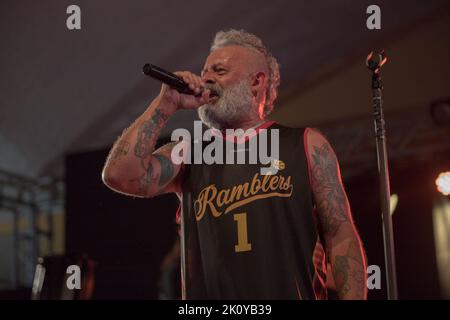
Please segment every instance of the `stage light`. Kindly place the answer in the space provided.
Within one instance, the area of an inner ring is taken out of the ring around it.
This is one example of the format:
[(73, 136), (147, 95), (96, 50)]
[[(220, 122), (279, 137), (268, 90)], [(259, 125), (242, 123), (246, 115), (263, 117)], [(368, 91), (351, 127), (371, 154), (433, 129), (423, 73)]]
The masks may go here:
[(392, 194), (390, 198), (390, 213), (392, 216), (397, 206), (399, 197), (398, 196), (397, 194)]
[(433, 210), (433, 222), (435, 242), (436, 257), (437, 271), (443, 299), (450, 299), (450, 273), (447, 271), (450, 270), (450, 198), (445, 197), (438, 200), (435, 202)]
[(450, 171), (445, 172), (441, 173), (440, 173), (438, 177), (435, 182), (437, 187), (437, 190), (443, 194), (446, 195), (450, 195)]

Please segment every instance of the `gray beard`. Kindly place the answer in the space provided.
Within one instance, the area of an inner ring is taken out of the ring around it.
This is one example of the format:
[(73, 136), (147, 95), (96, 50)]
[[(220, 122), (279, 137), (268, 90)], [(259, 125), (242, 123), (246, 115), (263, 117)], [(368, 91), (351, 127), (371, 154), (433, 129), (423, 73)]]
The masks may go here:
[(243, 79), (233, 86), (223, 90), (216, 85), (208, 86), (220, 93), (220, 97), (215, 104), (205, 104), (198, 109), (198, 114), (202, 122), (210, 128), (215, 128), (219, 130), (223, 130), (229, 128), (239, 128), (241, 123), (259, 116), (256, 110), (257, 109), (252, 106), (253, 100), (251, 89), (244, 79)]

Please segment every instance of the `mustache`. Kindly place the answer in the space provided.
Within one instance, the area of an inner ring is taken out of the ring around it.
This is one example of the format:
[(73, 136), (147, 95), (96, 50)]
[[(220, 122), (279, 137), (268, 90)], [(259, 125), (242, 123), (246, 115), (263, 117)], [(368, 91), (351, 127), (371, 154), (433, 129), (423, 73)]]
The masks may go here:
[(205, 89), (209, 89), (210, 91), (210, 96), (213, 95), (222, 96), (224, 90), (220, 85), (216, 84), (206, 83), (204, 87)]

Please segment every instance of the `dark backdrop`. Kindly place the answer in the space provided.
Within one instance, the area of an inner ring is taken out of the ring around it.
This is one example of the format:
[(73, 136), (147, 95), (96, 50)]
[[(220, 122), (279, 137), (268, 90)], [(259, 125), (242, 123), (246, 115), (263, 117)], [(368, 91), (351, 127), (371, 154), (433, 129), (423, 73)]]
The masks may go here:
[(71, 254), (85, 253), (97, 262), (96, 271), (96, 281), (93, 299), (157, 299), (157, 280), (159, 276), (159, 265), (164, 255), (170, 248), (176, 238), (175, 214), (178, 207), (177, 198), (173, 195), (166, 195), (152, 199), (146, 199), (134, 198), (118, 194), (107, 188), (102, 182), (101, 173), (107, 154), (107, 150), (71, 155), (66, 158), (66, 253)]

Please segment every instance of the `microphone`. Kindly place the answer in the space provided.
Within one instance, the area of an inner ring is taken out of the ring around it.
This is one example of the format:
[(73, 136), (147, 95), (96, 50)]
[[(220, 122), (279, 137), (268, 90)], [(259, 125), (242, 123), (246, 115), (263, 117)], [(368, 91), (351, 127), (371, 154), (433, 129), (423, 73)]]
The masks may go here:
[(158, 80), (168, 85), (172, 88), (183, 94), (198, 96), (201, 96), (201, 93), (197, 94), (192, 90), (190, 89), (188, 84), (180, 77), (172, 73), (154, 65), (150, 64), (145, 64), (143, 67), (142, 72), (146, 75)]

